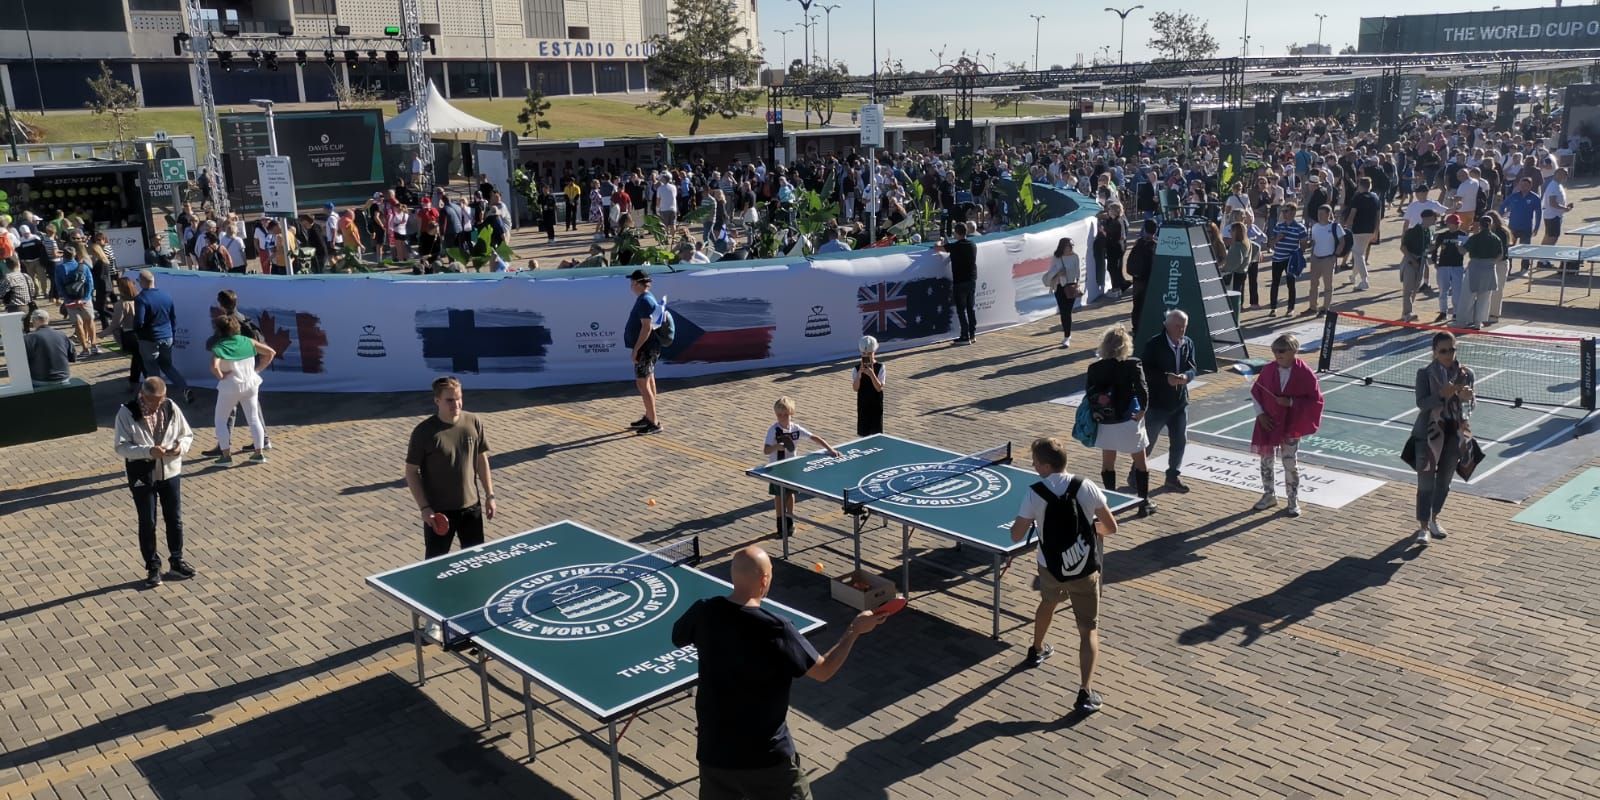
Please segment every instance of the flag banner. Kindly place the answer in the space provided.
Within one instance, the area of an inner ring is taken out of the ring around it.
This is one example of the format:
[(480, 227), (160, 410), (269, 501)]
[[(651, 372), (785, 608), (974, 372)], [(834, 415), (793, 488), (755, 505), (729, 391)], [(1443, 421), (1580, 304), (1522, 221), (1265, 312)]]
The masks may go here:
[[(558, 271), (427, 276), (387, 275), (260, 276), (156, 269), (158, 286), (172, 294), (176, 305), (175, 365), (193, 384), (209, 385), (211, 319), (219, 289), (236, 290), (242, 312), (256, 321), (279, 356), (263, 376), (265, 391), (376, 392), (420, 390), (442, 374), (461, 375), (473, 388), (504, 389), (633, 380), (626, 326), (634, 300), (623, 267), (612, 276), (567, 277)], [(948, 257), (923, 244), (807, 259), (797, 257), (655, 273), (653, 290), (674, 317), (674, 342), (664, 350), (657, 374), (663, 379), (855, 359), (861, 335), (877, 336), (886, 352), (951, 338), (956, 330)], [(980, 332), (1053, 315), (1055, 305), (1040, 280), (1061, 237), (1073, 237), (1090, 287), (1098, 286), (1092, 276), (1093, 205), (1065, 219), (977, 239), (979, 282), (975, 298)]]

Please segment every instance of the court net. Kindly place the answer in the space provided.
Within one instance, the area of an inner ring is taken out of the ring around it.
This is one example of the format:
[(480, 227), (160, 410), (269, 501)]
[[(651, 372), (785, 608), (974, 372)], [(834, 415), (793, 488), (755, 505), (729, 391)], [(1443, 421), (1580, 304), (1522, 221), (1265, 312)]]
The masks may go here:
[(1530, 405), (1556, 407), (1573, 406), (1593, 411), (1596, 405), (1595, 338), (1553, 337), (1461, 329), (1378, 319), (1341, 311), (1326, 318), (1317, 371), (1358, 379), (1367, 382), (1412, 389), (1417, 371), (1432, 361), (1432, 337), (1441, 330), (1456, 334), (1457, 360), (1474, 371), (1476, 398), (1504, 402), (1515, 406)]
[(843, 506), (848, 513), (860, 513), (866, 504), (914, 492), (929, 492), (943, 485), (959, 479), (964, 475), (999, 464), (1008, 464), (1012, 462), (1011, 443), (1007, 443), (926, 467), (915, 472), (904, 474), (890, 480), (865, 482), (843, 491)]
[(575, 574), (555, 580), (543, 572), (507, 588), (495, 603), (448, 617), (441, 625), (441, 645), (447, 650), (462, 650), (472, 645), (475, 637), (487, 631), (502, 627), (581, 626), (598, 617), (609, 617), (617, 606), (631, 602), (633, 598), (618, 591), (617, 587), (678, 566), (695, 566), (700, 561), (699, 536), (693, 536), (614, 563), (574, 567)]

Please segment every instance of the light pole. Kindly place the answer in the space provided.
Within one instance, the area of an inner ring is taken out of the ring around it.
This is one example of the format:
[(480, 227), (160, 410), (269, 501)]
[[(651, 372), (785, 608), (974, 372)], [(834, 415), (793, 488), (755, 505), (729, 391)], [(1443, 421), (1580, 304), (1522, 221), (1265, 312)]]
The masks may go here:
[(1326, 14), (1319, 13), (1314, 15), (1318, 20), (1317, 50), (1319, 55), (1321, 54), (1322, 38), (1322, 31), (1323, 23), (1327, 16)]
[(1034, 70), (1038, 72), (1039, 66), (1039, 53), (1040, 31), (1041, 24), (1045, 16), (1043, 15), (1030, 14), (1029, 16), (1035, 20), (1036, 24), (1036, 36), (1034, 60)]
[[(44, 94), (42, 90), (42, 84), (31, 38), (31, 24), (27, 15), (26, 2), (19, 4), (24, 26), (30, 62), (36, 87), (36, 91), (39, 107), (40, 116), (45, 116)], [(15, 136), (15, 130), (11, 130), (10, 135)]]
[(1125, 30), (1127, 17), (1134, 11), (1144, 8), (1142, 4), (1132, 6), (1126, 9), (1120, 9), (1107, 7), (1103, 10), (1110, 12), (1115, 13), (1120, 17), (1119, 54), (1118, 64), (1125, 64)]
[(1248, 31), (1249, 15), (1249, 0), (1245, 0), (1244, 8), (1241, 51), (1241, 58), (1248, 57), (1248, 48), (1250, 39)]
[(776, 29), (772, 32), (779, 34), (782, 38), (782, 47), (783, 57), (780, 63), (785, 74), (787, 73), (789, 66), (789, 62), (787, 58), (787, 35), (792, 32), (792, 28), (786, 28), (782, 29)]
[(805, 63), (809, 67), (814, 65), (814, 33), (812, 30), (817, 23), (814, 15), (807, 14), (803, 16), (801, 24), (806, 30), (807, 34), (805, 38), (806, 44)]
[(819, 5), (818, 7), (825, 11), (826, 41), (826, 64), (830, 65), (833, 63), (831, 59), (831, 11), (842, 7), (836, 3), (829, 5)]

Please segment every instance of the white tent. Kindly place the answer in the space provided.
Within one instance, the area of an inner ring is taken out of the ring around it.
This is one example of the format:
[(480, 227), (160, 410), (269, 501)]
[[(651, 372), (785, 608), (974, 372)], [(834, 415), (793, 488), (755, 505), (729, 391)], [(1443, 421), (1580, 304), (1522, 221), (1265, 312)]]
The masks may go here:
[[(437, 138), (476, 140), (496, 140), (501, 132), (500, 126), (476, 118), (456, 108), (445, 99), (430, 80), (427, 85), (425, 98), (430, 136)], [(399, 144), (414, 142), (418, 138), (417, 113), (414, 107), (384, 122), (384, 126), (391, 142)]]

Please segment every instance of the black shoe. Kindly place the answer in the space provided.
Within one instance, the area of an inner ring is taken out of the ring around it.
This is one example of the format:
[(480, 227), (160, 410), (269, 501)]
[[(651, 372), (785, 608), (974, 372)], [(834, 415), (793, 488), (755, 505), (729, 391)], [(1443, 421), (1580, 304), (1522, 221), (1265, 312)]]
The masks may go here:
[(144, 584), (148, 588), (153, 588), (162, 585), (163, 581), (162, 573), (159, 567), (149, 568)]
[[(221, 447), (214, 447), (214, 448), (203, 451), (201, 455), (203, 456), (210, 457), (220, 456), (222, 453)], [(249, 449), (252, 445), (246, 445), (244, 449)]]
[(195, 402), (195, 395), (193, 389), (184, 389), (184, 397), (186, 405), (193, 405)]
[(1082, 713), (1092, 713), (1100, 710), (1102, 703), (1102, 699), (1099, 693), (1093, 689), (1080, 689), (1077, 695), (1075, 706), (1075, 710)]
[[(265, 437), (264, 442), (263, 450), (269, 450), (273, 449), (270, 437)], [(242, 446), (241, 450), (247, 452), (254, 451), (255, 448), (253, 442), (252, 443), (248, 443)]]
[(181, 559), (171, 563), (171, 571), (176, 575), (184, 579), (194, 578), (197, 572), (187, 561)]
[(1164, 490), (1179, 493), (1187, 493), (1191, 490), (1177, 477), (1173, 476), (1167, 478), (1163, 485)]
[(646, 427), (651, 424), (650, 423), (647, 417), (641, 417), (639, 420), (629, 423), (628, 428), (636, 430)]
[(1053, 647), (1049, 644), (1045, 644), (1042, 650), (1031, 646), (1028, 651), (1024, 664), (1027, 667), (1038, 667), (1053, 654)]
[(1157, 505), (1147, 499), (1142, 499), (1140, 503), (1138, 514), (1141, 517), (1147, 517), (1153, 515), (1158, 509)]
[(658, 423), (648, 423), (644, 426), (637, 429), (637, 434), (642, 435), (653, 434), (661, 432), (664, 428)]

